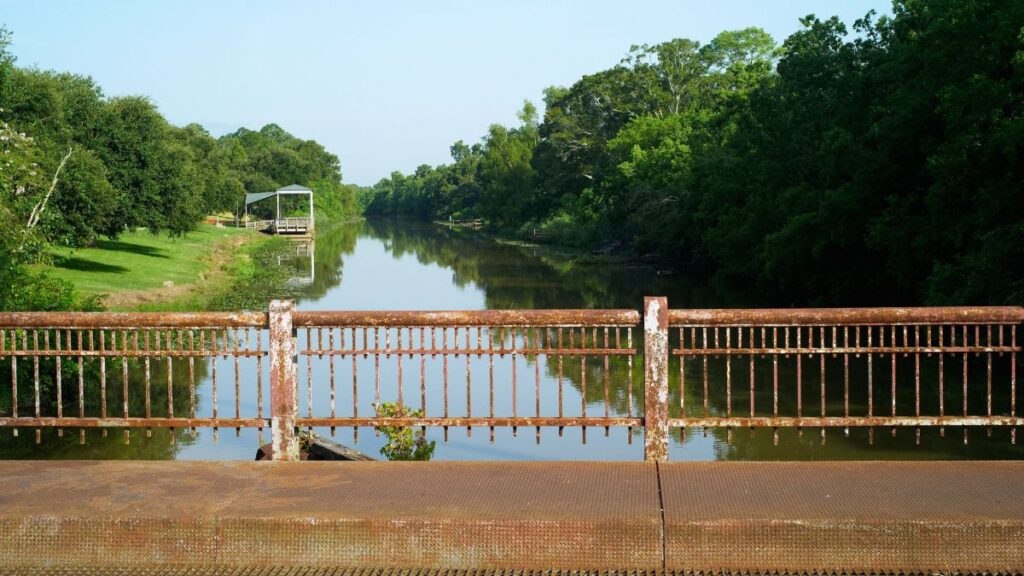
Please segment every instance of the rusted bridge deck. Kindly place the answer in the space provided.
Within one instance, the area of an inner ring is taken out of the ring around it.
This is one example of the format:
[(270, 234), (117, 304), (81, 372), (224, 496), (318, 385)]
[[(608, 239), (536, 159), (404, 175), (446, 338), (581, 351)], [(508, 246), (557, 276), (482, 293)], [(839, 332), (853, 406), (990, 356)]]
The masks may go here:
[(284, 568), (319, 574), (345, 568), (463, 570), (482, 569), (715, 572), (1021, 573), (1024, 565), (1024, 462), (818, 463), (375, 463), (1, 462), (0, 481), (0, 569), (22, 573), (166, 571), (174, 569), (194, 573), (273, 573)]

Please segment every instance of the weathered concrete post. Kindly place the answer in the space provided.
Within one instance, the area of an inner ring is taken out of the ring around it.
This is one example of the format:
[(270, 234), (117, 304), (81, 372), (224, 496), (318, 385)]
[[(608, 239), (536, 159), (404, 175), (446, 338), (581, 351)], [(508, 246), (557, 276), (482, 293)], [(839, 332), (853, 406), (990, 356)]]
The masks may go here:
[(643, 323), (645, 348), (644, 362), (645, 408), (644, 457), (646, 461), (666, 461), (668, 452), (668, 358), (669, 354), (668, 331), (668, 306), (666, 297), (646, 297), (644, 301)]
[(294, 300), (272, 300), (269, 306), (269, 339), (271, 403), (272, 421), (271, 429), (272, 437), (273, 461), (288, 461), (299, 460), (299, 448), (298, 439), (295, 434), (295, 420), (297, 407), (296, 390), (296, 373), (294, 365), (295, 349), (292, 326), (292, 313), (294, 309)]

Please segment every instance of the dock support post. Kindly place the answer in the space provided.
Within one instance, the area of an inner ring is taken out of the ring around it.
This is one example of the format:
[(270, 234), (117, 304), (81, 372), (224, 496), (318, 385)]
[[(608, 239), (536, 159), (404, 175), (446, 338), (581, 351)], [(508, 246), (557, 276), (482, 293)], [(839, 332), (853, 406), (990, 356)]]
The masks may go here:
[(308, 230), (311, 234), (314, 228), (315, 223), (314, 209), (313, 194), (311, 191), (309, 194), (309, 213)]
[(646, 461), (666, 461), (668, 452), (668, 357), (669, 353), (668, 332), (668, 306), (666, 297), (646, 297), (644, 301), (643, 321), (645, 350), (644, 359), (644, 377), (645, 395), (644, 418), (645, 425), (644, 442), (644, 457)]
[(271, 424), (273, 461), (294, 461), (300, 459), (298, 438), (295, 433), (295, 422), (297, 406), (297, 376), (294, 363), (295, 355), (295, 341), (293, 335), (292, 313), (294, 309), (294, 300), (272, 300), (269, 306), (270, 370), (271, 404), (272, 420)]

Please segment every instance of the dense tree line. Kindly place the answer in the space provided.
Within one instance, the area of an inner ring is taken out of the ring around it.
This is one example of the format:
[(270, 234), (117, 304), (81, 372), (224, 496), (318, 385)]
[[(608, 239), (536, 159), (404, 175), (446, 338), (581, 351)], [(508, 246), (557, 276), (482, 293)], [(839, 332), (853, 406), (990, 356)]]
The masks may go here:
[(838, 19), (803, 18), (803, 28), (777, 45), (767, 33), (755, 28), (721, 33), (706, 45), (685, 39), (633, 47), (619, 65), (584, 77), (570, 87), (547, 89), (543, 119), (528, 102), (516, 128), (493, 125), (480, 143), (452, 145), (452, 163), (436, 167), (422, 166), (409, 176), (396, 173), (378, 183), (364, 200), (367, 212), (438, 218), (482, 217), (503, 232), (542, 232), (545, 240), (584, 247), (625, 245), (640, 253), (655, 253), (725, 283), (757, 286), (779, 303), (1022, 303), (1024, 297), (1024, 147), (1024, 3), (993, 0), (895, 0), (891, 17), (866, 16), (849, 27)]
[(183, 234), (193, 229), (208, 214), (240, 211), (245, 193), (267, 191), (296, 182), (313, 188), (319, 216), (346, 217), (358, 213), (355, 187), (342, 184), (339, 159), (314, 141), (299, 139), (272, 123), (257, 131), (243, 129), (216, 139), (197, 123), (181, 127), (170, 124), (147, 97), (107, 97), (90, 77), (17, 66), (9, 49), (11, 34), (0, 26), (0, 221), (0, 309), (64, 308), (77, 305), (70, 287), (27, 270), (26, 265), (45, 257), (47, 245), (87, 246), (100, 236), (113, 238), (125, 230), (143, 227), (154, 233)]

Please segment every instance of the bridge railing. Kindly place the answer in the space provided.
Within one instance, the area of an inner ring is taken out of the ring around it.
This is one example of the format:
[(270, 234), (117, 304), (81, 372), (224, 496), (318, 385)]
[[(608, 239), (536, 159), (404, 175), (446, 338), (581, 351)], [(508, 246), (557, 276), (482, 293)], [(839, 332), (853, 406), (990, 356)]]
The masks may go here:
[[(846, 435), (851, 427), (867, 427), (872, 441), (875, 429), (913, 427), (918, 444), (922, 427), (962, 427), (965, 444), (968, 427), (1011, 427), (1011, 441), (1016, 441), (1016, 427), (1024, 425), (1024, 418), (1017, 417), (1018, 326), (1024, 318), (1020, 307), (939, 307), (933, 308), (694, 310), (672, 310), (667, 319), (678, 343), (671, 353), (678, 358), (680, 404), (677, 416), (667, 422), (683, 434), (686, 428), (773, 428), (776, 443), (779, 428), (818, 428), (823, 442), (828, 428), (841, 428)], [(708, 386), (724, 388), (725, 404), (718, 406), (708, 400), (715, 395)]]
[[(965, 443), (968, 428), (1009, 428), (1012, 442), (1024, 420), (1017, 413), (1018, 326), (1024, 321), (1024, 307), (737, 310), (670, 310), (665, 298), (647, 298), (641, 313), (633, 310), (505, 310), (437, 312), (296, 312), (291, 301), (273, 301), (267, 313), (0, 313), (0, 373), (10, 372), (9, 386), (0, 385), (0, 428), (35, 430), (37, 443), (43, 429), (78, 430), (82, 442), (87, 428), (122, 429), (127, 442), (132, 430), (213, 428), (271, 428), (275, 460), (298, 458), (298, 428), (351, 428), (357, 441), (360, 428), (390, 426), (442, 429), (446, 441), (451, 428), (486, 431), (493, 442), (495, 428), (531, 429), (540, 443), (542, 427), (578, 428), (585, 443), (588, 429), (626, 428), (628, 442), (643, 428), (645, 459), (667, 459), (670, 431), (723, 430), (729, 441), (738, 429), (782, 429), (818, 429), (824, 442), (827, 429), (880, 429), (913, 428), (919, 440), (921, 428), (962, 428)], [(196, 392), (201, 381), (206, 398), (198, 414)], [(384, 403), (394, 403), (401, 410), (380, 415)]]
[[(39, 443), (42, 428), (78, 429), (83, 443), (86, 428), (123, 429), (127, 442), (131, 429), (169, 428), (173, 429), (265, 427), (271, 423), (264, 418), (263, 388), (257, 381), (253, 391), (258, 400), (255, 413), (243, 416), (240, 403), (242, 384), (240, 364), (253, 363), (259, 380), (266, 351), (260, 334), (267, 324), (267, 313), (119, 313), (32, 312), (26, 313), (0, 313), (0, 362), (10, 375), (9, 386), (0, 386), (0, 427), (12, 428), (16, 436), (19, 428), (34, 428)], [(205, 361), (213, 366), (211, 381), (213, 398), (212, 415), (196, 416), (197, 369), (205, 371)], [(234, 403), (227, 411), (218, 411), (217, 394), (225, 395), (224, 386), (233, 391)], [(217, 359), (233, 364), (233, 377), (217, 379)]]
[[(541, 427), (581, 427), (585, 441), (586, 427), (640, 427), (644, 419), (632, 413), (632, 366), (637, 353), (634, 332), (640, 317), (634, 310), (491, 310), (443, 312), (294, 312), (293, 322), (298, 331), (299, 383), (306, 401), (295, 424), (301, 427), (352, 427), (357, 436), (359, 426), (441, 427), (447, 440), (450, 427), (464, 428), (468, 436), (477, 428), (487, 429), (493, 442), (495, 428), (533, 428), (539, 443)], [(367, 364), (364, 379), (373, 378), (373, 407), (390, 400), (417, 412), (388, 417), (359, 413), (361, 387), (357, 366), (360, 359)], [(317, 361), (328, 363), (329, 415), (314, 405), (314, 371)], [(613, 413), (609, 395), (613, 359), (619, 369), (615, 373), (626, 381), (626, 415)], [(580, 388), (579, 404), (567, 406), (570, 374)], [(336, 389), (344, 387), (348, 415), (337, 414), (335, 402)], [(340, 383), (334, 374), (351, 363), (349, 382)], [(587, 393), (588, 385), (603, 401), (603, 406), (587, 408), (595, 396)]]

